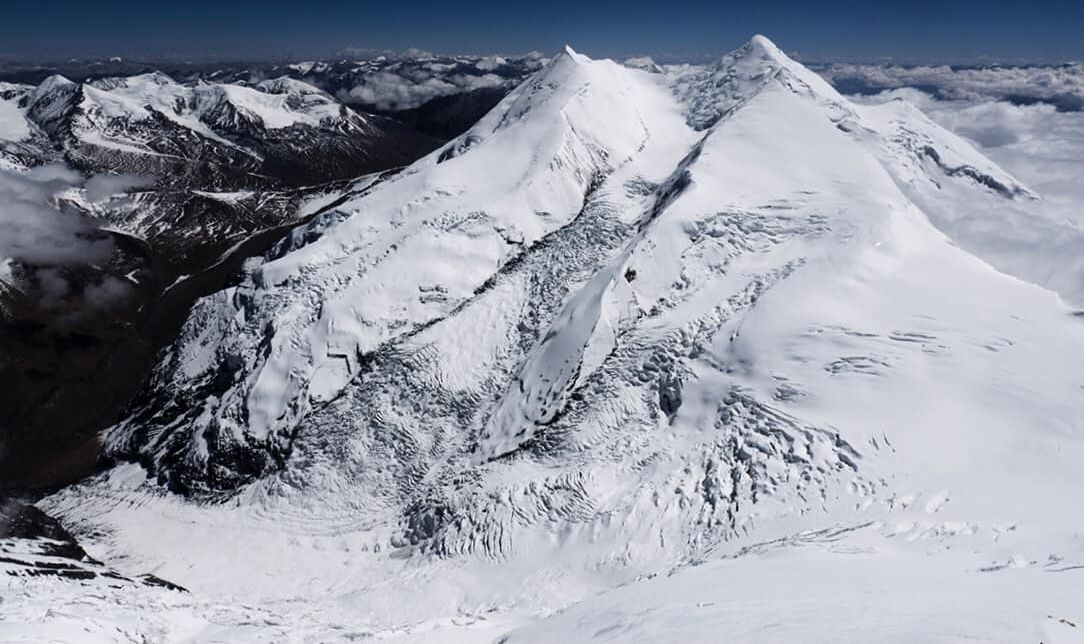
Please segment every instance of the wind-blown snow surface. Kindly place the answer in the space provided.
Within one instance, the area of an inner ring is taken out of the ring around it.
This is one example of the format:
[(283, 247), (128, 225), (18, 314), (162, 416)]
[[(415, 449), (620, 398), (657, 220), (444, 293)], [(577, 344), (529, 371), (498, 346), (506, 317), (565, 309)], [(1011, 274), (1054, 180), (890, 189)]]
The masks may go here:
[(109, 452), (128, 463), (42, 502), (82, 538), (91, 554), (128, 575), (152, 572), (193, 592), (104, 587), (86, 601), (58, 581), (9, 576), (4, 605), (19, 634), (86, 625), (104, 638), (330, 640), (369, 636), (407, 640), (606, 641), (1072, 641), (1084, 619), (1084, 542), (1073, 500), (1084, 484), (1084, 321), (1065, 305), (1080, 284), (1059, 274), (1071, 252), (1084, 250), (1078, 230), (1041, 219), (1033, 192), (905, 103), (858, 107), (759, 36), (707, 72), (668, 88), (666, 77), (566, 52), (516, 90), (473, 129), (401, 174), (357, 185), (352, 197), (285, 240), (238, 285), (200, 303), (130, 419), (108, 433)]

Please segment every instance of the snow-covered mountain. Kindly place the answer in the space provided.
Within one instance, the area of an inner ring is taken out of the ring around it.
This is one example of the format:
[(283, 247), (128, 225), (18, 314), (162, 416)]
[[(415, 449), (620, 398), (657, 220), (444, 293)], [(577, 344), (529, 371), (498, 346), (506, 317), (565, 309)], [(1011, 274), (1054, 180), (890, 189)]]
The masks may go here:
[[(394, 114), (398, 117), (415, 110), (430, 111), (446, 99), (473, 95), (478, 101), (491, 105), (548, 61), (539, 53), (509, 56), (440, 55), (422, 51), (408, 51), (399, 53), (357, 52), (357, 56), (335, 60), (307, 61), (271, 66), (252, 65), (239, 68), (222, 67), (210, 70), (193, 70), (185, 76), (217, 81), (259, 83), (262, 79), (286, 76), (315, 85), (345, 103), (369, 111)], [(439, 113), (421, 117), (421, 130), (433, 133), (457, 128), (457, 121), (441, 118)]]
[(286, 77), (250, 84), (177, 83), (160, 72), (75, 83), (55, 74), (37, 85), (0, 83), (0, 222), (5, 230), (0, 250), (0, 385), (19, 394), (0, 399), (0, 487), (74, 481), (94, 467), (98, 432), (113, 423), (148, 372), (157, 348), (171, 340), (194, 298), (222, 287), (247, 254), (262, 254), (282, 231), (318, 211), (360, 175), (407, 165), (441, 143), (390, 119), (356, 112), (311, 85)]
[(77, 84), (61, 76), (52, 76), (22, 95), (18, 104), (26, 120), (21, 132), (28, 137), (35, 129), (45, 133), (74, 168), (95, 172), (121, 172), (151, 175), (164, 182), (187, 185), (197, 180), (206, 187), (266, 187), (270, 185), (305, 185), (330, 179), (348, 178), (412, 160), (430, 141), (389, 120), (356, 113), (310, 85), (284, 77), (250, 86), (199, 83), (185, 86), (158, 72), (129, 77), (109, 78)]
[(184, 84), (205, 83), (257, 87), (268, 79), (293, 79), (318, 88), (354, 109), (391, 116), (417, 131), (444, 141), (463, 132), (492, 107), (509, 91), (542, 66), (548, 59), (537, 53), (509, 56), (440, 55), (415, 50), (399, 53), (367, 51), (354, 51), (344, 58), (295, 62), (287, 64), (267, 62), (225, 63), (199, 63), (111, 61), (75, 61), (47, 66), (0, 61), (0, 81), (37, 84), (51, 75), (60, 74), (70, 78), (93, 79), (142, 75), (157, 69)]
[[(49, 164), (66, 166), (88, 177), (115, 177), (117, 200), (91, 194), (62, 196), (71, 206), (108, 221), (111, 227), (148, 241), (166, 256), (183, 258), (209, 239), (235, 243), (240, 236), (288, 222), (298, 206), (297, 190), (336, 181), (349, 181), (359, 176), (408, 164), (440, 143), (390, 119), (356, 112), (312, 86), (288, 76), (245, 85), (197, 81), (181, 84), (158, 72), (128, 77), (113, 77), (77, 83), (55, 74), (35, 86), (0, 83), (0, 169), (22, 170)], [(200, 267), (180, 260), (178, 266), (192, 271)]]
[[(675, 77), (588, 58), (568, 49), (515, 89), (469, 131), (401, 172), (360, 178), (246, 269), (240, 283), (200, 300), (125, 420), (106, 433), (107, 473), (43, 500), (95, 556), (131, 579), (148, 571), (192, 591), (98, 584), (92, 600), (75, 599), (66, 585), (10, 571), (7, 607), (20, 629), (120, 628), (126, 636), (205, 639), (340, 640), (361, 637), (518, 641), (712, 641), (729, 632), (736, 641), (942, 641), (954, 639), (1071, 641), (1080, 610), (1084, 544), (1071, 500), (1084, 483), (1078, 464), (1084, 455), (1084, 325), (1067, 303), (1081, 301), (1083, 233), (1032, 208), (1039, 196), (906, 103), (856, 106), (759, 35), (712, 67)], [(63, 608), (39, 620), (44, 605)]]

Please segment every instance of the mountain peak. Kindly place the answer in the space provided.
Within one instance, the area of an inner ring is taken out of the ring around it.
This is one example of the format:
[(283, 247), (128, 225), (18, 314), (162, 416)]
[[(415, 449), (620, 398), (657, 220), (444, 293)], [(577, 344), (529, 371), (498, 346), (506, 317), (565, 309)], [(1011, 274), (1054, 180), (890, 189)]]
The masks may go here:
[(53, 74), (42, 81), (36, 88), (35, 93), (41, 95), (49, 93), (59, 88), (72, 87), (75, 83), (66, 77), (60, 74)]
[(628, 58), (623, 62), (624, 66), (634, 69), (637, 69), (651, 73), (662, 73), (663, 69), (649, 56), (638, 57)]
[(756, 34), (750, 39), (746, 45), (751, 51), (756, 51), (773, 57), (780, 56), (787, 58), (774, 42), (764, 35)]
[(683, 86), (677, 86), (676, 92), (688, 106), (688, 121), (695, 129), (704, 129), (714, 124), (721, 116), (747, 101), (772, 83), (781, 83), (790, 90), (818, 96), (824, 101), (831, 102), (840, 100), (838, 93), (819, 76), (788, 56), (764, 35), (756, 35), (743, 45), (727, 54)]
[(40, 126), (55, 120), (59, 118), (70, 110), (78, 99), (80, 85), (59, 74), (55, 74), (46, 78), (25, 97), (25, 104), (28, 110), (28, 117)]
[[(409, 634), (417, 623), (444, 623), (474, 606), (501, 606), (491, 625), (564, 606), (617, 583), (620, 594), (659, 574), (681, 584), (680, 563), (724, 552), (753, 555), (704, 565), (714, 574), (758, 575), (767, 559), (779, 561), (778, 578), (802, 570), (793, 598), (850, 554), (821, 558), (802, 530), (832, 530), (831, 549), (884, 549), (886, 567), (936, 555), (927, 577), (904, 575), (910, 589), (936, 585), (944, 568), (963, 571), (951, 589), (974, 587), (977, 567), (1023, 552), (1037, 588), (1050, 586), (1046, 553), (1068, 553), (1061, 569), (1079, 561), (1079, 525), (1060, 506), (1032, 500), (1061, 498), (1084, 486), (1084, 436), (1068, 436), (1084, 413), (1077, 366), (1084, 360), (1079, 324), (1050, 292), (992, 271), (1017, 246), (1025, 269), (1078, 274), (1079, 232), (1029, 220), (1013, 201), (1015, 182), (977, 152), (913, 110), (851, 103), (760, 35), (715, 64), (658, 77), (562, 49), (462, 136), (407, 168), (291, 191), (195, 192), (216, 209), (182, 215), (208, 225), (200, 239), (236, 243), (219, 213), (260, 214), (247, 204), (283, 193), (282, 220), (219, 260), (238, 268), (192, 271), (192, 307), (116, 426), (104, 433), (104, 459), (122, 464), (42, 502), (86, 535), (103, 534), (106, 554), (151, 565), (190, 589), (178, 614), (159, 591), (146, 599), (108, 590), (100, 603), (126, 620), (162, 605), (171, 623), (136, 621), (148, 634), (188, 632), (211, 611), (224, 618), (209, 627), (239, 639), (304, 637), (377, 628)], [(265, 132), (339, 113), (331, 97), (281, 96), (223, 83), (178, 91), (91, 93), (60, 141), (78, 153), (104, 140), (110, 160), (152, 137), (188, 126), (168, 152), (212, 147), (209, 135), (242, 142), (277, 166), (284, 157), (260, 140), (282, 141), (292, 155), (335, 158), (354, 147), (350, 139), (313, 147), (314, 131)], [(52, 585), (22, 593), (29, 576), (14, 579), (17, 614), (40, 614), (59, 601)], [(1072, 582), (1061, 585), (1013, 614), (1073, 614), (1046, 598), (1071, 594)], [(135, 217), (174, 225), (174, 201), (155, 212), (141, 196)], [(910, 604), (862, 627), (870, 631), (911, 621)], [(643, 640), (711, 639), (665, 624)], [(223, 144), (214, 163), (262, 170)], [(298, 589), (330, 589), (315, 603), (298, 600)], [(1026, 440), (1044, 457), (1020, 460), (1016, 446)], [(70, 590), (74, 602), (89, 585), (118, 581), (101, 575)], [(691, 605), (714, 580), (705, 579), (681, 597)], [(753, 599), (774, 598), (778, 585), (772, 576)], [(1049, 238), (1058, 259), (1026, 245)], [(142, 155), (124, 167), (153, 167), (159, 156)], [(756, 615), (773, 624), (784, 601)], [(948, 395), (952, 414), (929, 414)], [(945, 616), (939, 601), (931, 604), (930, 624)], [(852, 557), (859, 575), (870, 556)], [(677, 588), (641, 587), (661, 596)], [(1003, 531), (1008, 520), (1029, 529)]]
[(590, 58), (575, 51), (570, 45), (566, 44), (563, 49), (563, 50), (558, 56), (558, 58), (568, 58), (577, 63), (584, 63), (591, 62)]
[(718, 62), (716, 66), (754, 65), (763, 69), (798, 68), (802, 66), (788, 56), (771, 40), (765, 36), (757, 34), (743, 45), (727, 54)]

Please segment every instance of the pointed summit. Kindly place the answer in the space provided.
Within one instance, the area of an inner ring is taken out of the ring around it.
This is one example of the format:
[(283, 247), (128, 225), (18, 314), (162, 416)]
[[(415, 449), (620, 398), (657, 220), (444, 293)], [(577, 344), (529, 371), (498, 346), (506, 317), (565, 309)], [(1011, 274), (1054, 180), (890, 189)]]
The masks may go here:
[(58, 73), (46, 78), (31, 92), (25, 97), (25, 103), (27, 110), (27, 117), (48, 132), (53, 132), (63, 118), (73, 110), (81, 95), (81, 86)]
[(53, 74), (42, 81), (31, 93), (29, 99), (30, 103), (34, 103), (44, 97), (54, 94), (59, 91), (69, 91), (77, 84), (64, 76), (59, 74)]
[(592, 62), (590, 58), (575, 51), (570, 45), (566, 44), (563, 49), (563, 51), (554, 59), (566, 58), (566, 57), (579, 64)]
[(721, 60), (716, 63), (716, 67), (726, 67), (743, 66), (752, 71), (756, 69), (764, 70), (785, 67), (790, 68), (802, 66), (786, 55), (775, 43), (765, 36), (757, 34), (740, 47), (725, 55)]
[(829, 102), (841, 100), (839, 94), (819, 76), (788, 56), (768, 38), (762, 35), (755, 35), (745, 44), (724, 56), (701, 75), (675, 90), (688, 107), (688, 123), (697, 129), (706, 129), (718, 121), (720, 117), (743, 104), (773, 82), (780, 83), (790, 90), (818, 96)]
[(785, 59), (790, 60), (768, 37), (760, 34), (755, 34), (743, 47), (768, 57)]
[(724, 56), (716, 65), (716, 69), (731, 69), (736, 74), (750, 79), (763, 76), (778, 75), (780, 71), (785, 71), (784, 75), (792, 81), (805, 86), (811, 91), (834, 100), (840, 98), (833, 88), (817, 74), (789, 56), (771, 40), (765, 36), (757, 34), (742, 46)]

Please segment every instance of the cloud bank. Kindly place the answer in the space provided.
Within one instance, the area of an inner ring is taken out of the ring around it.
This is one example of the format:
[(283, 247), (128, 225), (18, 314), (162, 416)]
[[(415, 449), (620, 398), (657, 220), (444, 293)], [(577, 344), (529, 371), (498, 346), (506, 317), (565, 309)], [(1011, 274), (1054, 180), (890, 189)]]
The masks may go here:
[[(1084, 308), (1084, 187), (1080, 179), (1084, 174), (1084, 112), (1060, 112), (1051, 104), (1018, 105), (1003, 101), (981, 100), (941, 100), (917, 89), (905, 88), (857, 98), (859, 102), (873, 103), (902, 98), (916, 105), (939, 124), (970, 140), (982, 153), (1019, 179), (1043, 198), (1039, 201), (1013, 202), (971, 218), (966, 241), (984, 251), (982, 256), (996, 267), (1056, 291), (1067, 305)], [(1003, 225), (991, 225), (1000, 220)]]
[(918, 66), (852, 64), (835, 64), (817, 68), (818, 72), (845, 94), (870, 94), (898, 88), (916, 88), (942, 100), (1001, 100), (1015, 104), (1049, 103), (1062, 111), (1084, 111), (1084, 63), (1053, 66), (985, 67)]
[(500, 87), (507, 82), (507, 78), (491, 73), (472, 75), (463, 73), (448, 75), (432, 74), (433, 70), (422, 70), (407, 74), (386, 71), (378, 72), (365, 77), (363, 82), (340, 94), (339, 98), (345, 102), (371, 105), (383, 110), (401, 110), (417, 107), (434, 98), (484, 88)]
[(77, 173), (59, 166), (46, 166), (23, 172), (0, 170), (0, 227), (5, 232), (0, 237), (0, 262), (16, 261), (34, 265), (57, 265), (62, 266), (100, 262), (108, 258), (112, 249), (111, 239), (101, 233), (87, 218), (75, 213), (62, 211), (54, 205), (57, 195), (82, 183), (82, 178)]
[(939, 124), (971, 141), (987, 156), (1043, 197), (1042, 207), (1046, 214), (1084, 228), (1084, 141), (1084, 112), (1064, 112), (1049, 104), (1017, 105), (1006, 101), (977, 99), (942, 100), (920, 90), (905, 88), (883, 92), (874, 96), (852, 97), (861, 102), (880, 102), (900, 98), (915, 104)]
[[(447, 56), (409, 50), (392, 55), (385, 53), (349, 63), (343, 61), (325, 69), (322, 73), (310, 74), (306, 80), (331, 92), (342, 102), (362, 105), (384, 111), (397, 111), (415, 108), (435, 98), (481, 89), (504, 87), (510, 88), (541, 67), (547, 59), (535, 52), (519, 56)], [(342, 70), (343, 64), (353, 65), (347, 71)]]
[[(100, 229), (92, 219), (69, 208), (64, 208), (57, 196), (84, 186), (84, 178), (63, 166), (44, 166), (24, 171), (0, 170), (0, 265), (0, 280), (26, 296), (35, 306), (65, 313), (56, 320), (60, 323), (76, 321), (86, 312), (114, 306), (133, 294), (131, 285), (105, 268), (114, 256), (114, 244), (112, 235)], [(140, 183), (137, 178), (126, 176), (101, 176), (85, 182), (84, 196), (92, 202), (101, 200)]]

